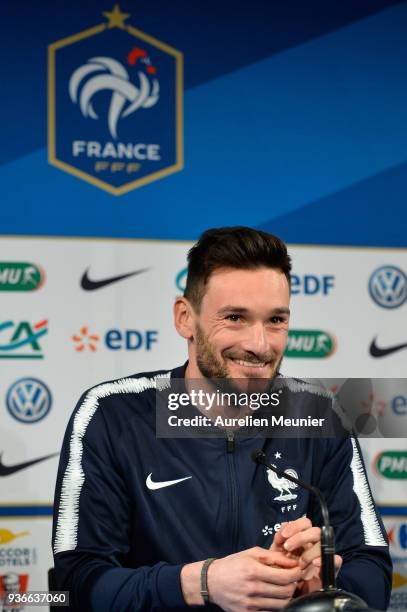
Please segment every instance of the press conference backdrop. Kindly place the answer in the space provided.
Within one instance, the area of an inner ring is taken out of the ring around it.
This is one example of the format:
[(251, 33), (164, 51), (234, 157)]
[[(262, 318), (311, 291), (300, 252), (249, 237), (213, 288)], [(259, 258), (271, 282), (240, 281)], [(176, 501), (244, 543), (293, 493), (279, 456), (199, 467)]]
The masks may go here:
[(407, 447), (405, 437), (407, 413), (407, 252), (406, 245), (407, 147), (405, 59), (407, 55), (407, 4), (381, 0), (329, 3), (314, 1), (207, 3), (124, 2), (119, 6), (93, 1), (32, 4), (25, 0), (3, 6), (3, 83), (6, 89), (1, 101), (3, 146), (0, 151), (2, 198), (0, 258), (0, 354), (2, 375), (0, 382), (0, 591), (46, 589), (46, 571), (52, 564), (50, 537), (53, 490), (62, 436), (75, 403), (85, 389), (101, 381), (141, 371), (173, 367), (185, 361), (186, 347), (172, 325), (172, 302), (185, 286), (186, 252), (206, 227), (243, 224), (271, 231), (288, 241), (293, 259), (292, 325), (283, 370), (286, 375), (339, 379), (366, 377), (375, 381), (369, 393), (354, 398), (369, 414), (386, 416), (400, 432), (398, 439), (380, 437), (362, 442), (372, 489), (388, 530), (395, 571), (391, 610), (407, 610)]

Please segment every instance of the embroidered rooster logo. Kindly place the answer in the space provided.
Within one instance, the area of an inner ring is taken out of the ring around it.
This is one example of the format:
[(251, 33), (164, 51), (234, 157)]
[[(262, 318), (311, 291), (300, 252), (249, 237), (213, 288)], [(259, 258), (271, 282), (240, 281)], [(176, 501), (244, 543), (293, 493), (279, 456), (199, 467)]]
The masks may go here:
[(127, 69), (118, 61), (110, 57), (93, 57), (73, 72), (69, 82), (69, 94), (73, 103), (78, 103), (83, 116), (95, 120), (99, 119), (92, 101), (96, 93), (109, 89), (112, 93), (108, 113), (108, 127), (112, 138), (117, 139), (117, 126), (119, 119), (124, 118), (141, 108), (150, 108), (158, 102), (160, 89), (159, 82), (156, 77), (157, 69), (152, 63), (146, 51), (136, 46), (127, 54), (127, 62), (129, 66), (139, 68), (137, 74), (139, 82), (137, 86), (131, 82)]
[[(294, 483), (283, 477), (280, 477), (271, 470), (267, 468), (267, 475), (268, 481), (273, 488), (279, 491), (279, 496), (274, 497), (274, 501), (288, 501), (292, 500), (297, 499), (298, 495), (291, 492), (291, 490), (295, 490), (299, 486)], [(287, 474), (294, 477), (298, 479), (298, 474), (294, 469), (290, 468), (285, 470), (284, 470)], [(276, 467), (273, 463), (272, 466)]]

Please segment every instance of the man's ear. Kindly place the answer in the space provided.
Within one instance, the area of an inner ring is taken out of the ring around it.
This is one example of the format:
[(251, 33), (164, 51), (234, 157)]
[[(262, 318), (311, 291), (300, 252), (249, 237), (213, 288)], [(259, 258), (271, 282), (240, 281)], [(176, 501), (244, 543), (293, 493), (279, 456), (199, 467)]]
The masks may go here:
[(191, 304), (185, 297), (181, 296), (176, 299), (174, 306), (174, 324), (179, 334), (187, 340), (193, 340), (195, 331), (194, 312)]

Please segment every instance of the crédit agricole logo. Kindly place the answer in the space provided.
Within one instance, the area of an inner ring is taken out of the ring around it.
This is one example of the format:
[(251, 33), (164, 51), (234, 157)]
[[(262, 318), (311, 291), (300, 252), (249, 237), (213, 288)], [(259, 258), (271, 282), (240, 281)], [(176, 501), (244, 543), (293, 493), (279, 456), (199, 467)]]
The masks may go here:
[(126, 23), (131, 14), (121, 12), (117, 3), (110, 12), (104, 12), (105, 22), (55, 42), (48, 48), (48, 141), (49, 163), (115, 195), (119, 195), (183, 169), (183, 133), (182, 98), (183, 56), (181, 52)]

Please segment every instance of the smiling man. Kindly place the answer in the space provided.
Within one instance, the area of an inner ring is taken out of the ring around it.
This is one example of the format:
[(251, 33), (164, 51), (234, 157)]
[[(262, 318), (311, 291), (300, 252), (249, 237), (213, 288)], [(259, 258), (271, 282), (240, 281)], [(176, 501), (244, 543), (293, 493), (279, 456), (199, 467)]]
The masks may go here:
[[(188, 363), (173, 370), (139, 374), (96, 386), (84, 394), (71, 417), (63, 445), (56, 489), (53, 544), (58, 587), (71, 592), (71, 609), (96, 611), (181, 610), (193, 605), (230, 611), (283, 609), (294, 597), (320, 588), (320, 515), (308, 493), (251, 461), (250, 452), (261, 447), (269, 462), (320, 488), (327, 499), (337, 543), (336, 569), (340, 586), (363, 597), (371, 606), (384, 611), (389, 601), (391, 566), (384, 529), (374, 507), (357, 441), (348, 439), (264, 438), (236, 428), (228, 430), (217, 429), (215, 437), (159, 438), (156, 434), (156, 389), (179, 380), (187, 391), (198, 384), (208, 389), (215, 378), (230, 391), (269, 391), (277, 381), (284, 389), (289, 405), (297, 409), (316, 404), (328, 413), (332, 408), (332, 395), (317, 393), (312, 386), (281, 377), (280, 368), (288, 335), (291, 263), (284, 243), (275, 236), (244, 227), (207, 230), (189, 253), (186, 291), (174, 304), (174, 319), (177, 332), (188, 341)], [(221, 402), (211, 408), (209, 422), (224, 411)], [(193, 413), (208, 415), (207, 406), (196, 405)]]
[[(289, 315), (289, 280), (282, 270), (262, 267), (252, 270), (238, 270), (231, 268), (220, 268), (213, 271), (207, 283), (207, 289), (199, 303), (194, 298), (195, 291), (191, 290), (191, 298), (178, 298), (175, 307), (175, 319), (178, 331), (189, 341), (190, 360), (186, 372), (186, 377), (197, 378), (234, 378), (257, 377), (271, 380), (276, 374), (281, 362), (287, 339)], [(186, 296), (190, 295), (187, 284)]]

